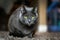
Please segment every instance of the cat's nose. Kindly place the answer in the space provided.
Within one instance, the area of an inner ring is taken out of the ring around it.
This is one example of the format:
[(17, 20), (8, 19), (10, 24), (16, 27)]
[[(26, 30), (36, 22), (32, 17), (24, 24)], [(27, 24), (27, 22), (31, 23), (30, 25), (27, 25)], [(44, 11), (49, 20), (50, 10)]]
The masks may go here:
[(29, 19), (29, 24), (31, 22)]

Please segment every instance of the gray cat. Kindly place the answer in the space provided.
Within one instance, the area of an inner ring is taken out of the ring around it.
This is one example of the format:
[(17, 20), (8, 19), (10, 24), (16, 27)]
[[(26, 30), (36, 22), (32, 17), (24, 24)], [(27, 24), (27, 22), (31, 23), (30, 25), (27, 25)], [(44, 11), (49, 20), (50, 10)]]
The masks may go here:
[(15, 10), (17, 11), (14, 11), (9, 20), (8, 27), (9, 27), (9, 31), (10, 33), (8, 34), (19, 37), (23, 37), (28, 36), (29, 37), (33, 37), (34, 32), (36, 29), (38, 17), (37, 7), (32, 7), (22, 6), (17, 9)]

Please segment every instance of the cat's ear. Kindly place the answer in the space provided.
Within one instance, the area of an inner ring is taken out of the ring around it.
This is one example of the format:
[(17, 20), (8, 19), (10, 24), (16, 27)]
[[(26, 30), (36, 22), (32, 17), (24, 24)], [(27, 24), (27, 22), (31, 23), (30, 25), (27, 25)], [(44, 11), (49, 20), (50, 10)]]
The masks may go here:
[(38, 16), (38, 9), (39, 8), (35, 7), (34, 6), (33, 11), (36, 16), (37, 18)]
[(23, 6), (20, 7), (20, 11), (23, 15), (24, 12), (26, 12), (25, 7)]
[(19, 14), (20, 12), (19, 17), (20, 18), (21, 18), (25, 11), (24, 8), (24, 6), (21, 6), (19, 10)]
[(35, 11), (37, 18), (38, 16), (38, 8), (36, 6)]
[(35, 8), (35, 12), (38, 12), (38, 8), (36, 6)]
[(22, 14), (24, 10), (23, 7), (20, 7), (20, 11)]
[(24, 11), (26, 12), (25, 6), (23, 6)]
[(33, 9), (34, 12), (37, 12), (38, 10), (37, 6), (36, 8), (35, 6)]

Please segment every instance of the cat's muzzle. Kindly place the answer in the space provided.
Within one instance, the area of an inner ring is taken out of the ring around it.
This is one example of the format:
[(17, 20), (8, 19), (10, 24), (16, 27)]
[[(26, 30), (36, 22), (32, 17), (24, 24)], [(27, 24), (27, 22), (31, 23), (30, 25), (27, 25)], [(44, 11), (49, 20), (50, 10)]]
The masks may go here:
[(33, 24), (29, 23), (28, 22), (28, 26), (31, 26)]

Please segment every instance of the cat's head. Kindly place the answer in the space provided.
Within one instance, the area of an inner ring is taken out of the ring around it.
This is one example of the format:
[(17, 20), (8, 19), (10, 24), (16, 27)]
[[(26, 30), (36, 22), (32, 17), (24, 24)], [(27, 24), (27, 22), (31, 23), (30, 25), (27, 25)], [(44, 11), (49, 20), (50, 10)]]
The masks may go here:
[(31, 7), (23, 6), (25, 7), (21, 7), (20, 12), (19, 18), (20, 22), (26, 25), (30, 26), (35, 23), (38, 17), (37, 7)]

